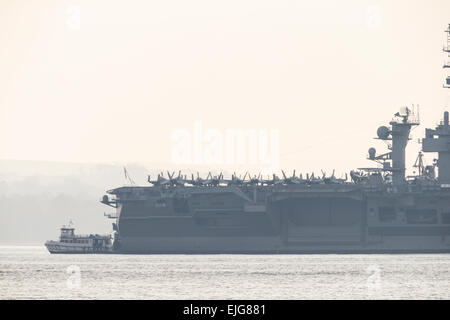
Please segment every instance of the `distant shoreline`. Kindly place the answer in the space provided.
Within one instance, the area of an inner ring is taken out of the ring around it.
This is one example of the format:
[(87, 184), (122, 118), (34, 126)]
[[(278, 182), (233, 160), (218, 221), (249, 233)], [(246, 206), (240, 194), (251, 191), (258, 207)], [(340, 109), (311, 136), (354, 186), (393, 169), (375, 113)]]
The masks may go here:
[(0, 243), (0, 248), (9, 247), (41, 247), (45, 248), (44, 244), (38, 243)]

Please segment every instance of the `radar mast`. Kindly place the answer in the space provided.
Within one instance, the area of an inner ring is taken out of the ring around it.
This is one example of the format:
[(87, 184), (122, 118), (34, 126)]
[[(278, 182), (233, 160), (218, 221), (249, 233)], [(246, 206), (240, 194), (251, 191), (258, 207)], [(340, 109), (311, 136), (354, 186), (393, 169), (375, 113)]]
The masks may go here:
[[(446, 69), (450, 68), (450, 23), (445, 31), (447, 35), (447, 42), (443, 49), (443, 50), (447, 55), (448, 60), (444, 63), (443, 68)], [(445, 88), (450, 88), (450, 75), (447, 75), (446, 77), (445, 84), (442, 86)]]
[(388, 146), (390, 152), (378, 155), (377, 156), (375, 148), (370, 148), (368, 159), (376, 162), (382, 164), (382, 168), (358, 168), (361, 170), (372, 172), (375, 170), (380, 171), (390, 172), (392, 176), (392, 185), (401, 185), (405, 183), (405, 150), (408, 142), (410, 133), (412, 127), (419, 125), (419, 121), (418, 116), (415, 115), (414, 110), (412, 110), (407, 107), (403, 107), (400, 111), (395, 114), (391, 122), (389, 123), (391, 127), (383, 126), (379, 127), (377, 131), (377, 139), (391, 142)]

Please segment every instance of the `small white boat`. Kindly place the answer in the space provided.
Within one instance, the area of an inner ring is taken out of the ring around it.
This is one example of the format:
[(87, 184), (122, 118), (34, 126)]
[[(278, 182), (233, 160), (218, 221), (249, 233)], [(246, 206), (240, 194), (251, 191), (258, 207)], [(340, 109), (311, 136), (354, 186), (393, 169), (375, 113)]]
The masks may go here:
[(87, 253), (113, 253), (113, 237), (110, 235), (100, 235), (96, 234), (82, 235), (75, 235), (75, 228), (70, 224), (62, 227), (59, 241), (48, 240), (45, 245), (50, 253), (80, 253), (78, 254)]

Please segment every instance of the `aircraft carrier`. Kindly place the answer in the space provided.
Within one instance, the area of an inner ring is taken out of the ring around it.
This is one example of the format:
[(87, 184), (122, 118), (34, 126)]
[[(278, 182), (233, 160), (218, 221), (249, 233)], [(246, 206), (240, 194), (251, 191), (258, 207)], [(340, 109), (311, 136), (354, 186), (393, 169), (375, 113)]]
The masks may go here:
[[(411, 129), (419, 124), (419, 120), (413, 109), (404, 106), (386, 126), (378, 127), (377, 138), (387, 143), (388, 151), (380, 154), (373, 148), (369, 149), (368, 158), (378, 164), (371, 168), (361, 168), (350, 171), (348, 177), (339, 179), (333, 175), (291, 174), (273, 175), (269, 180), (247, 174), (242, 178), (234, 174), (228, 180), (221, 174), (204, 178), (173, 173), (161, 174), (147, 186), (125, 186), (110, 190), (102, 197), (101, 202), (116, 209), (108, 217), (114, 219), (114, 252), (123, 253), (354, 253), (425, 252), (450, 252), (450, 136), (449, 113), (445, 112), (437, 127), (426, 130), (421, 142), (421, 150), (414, 165), (417, 173), (413, 176), (406, 176), (405, 153)], [(437, 153), (437, 159), (430, 165), (424, 165), (423, 153)], [(450, 88), (450, 76), (443, 87)], [(450, 55), (449, 45), (443, 50)], [(450, 45), (450, 24), (447, 32)]]

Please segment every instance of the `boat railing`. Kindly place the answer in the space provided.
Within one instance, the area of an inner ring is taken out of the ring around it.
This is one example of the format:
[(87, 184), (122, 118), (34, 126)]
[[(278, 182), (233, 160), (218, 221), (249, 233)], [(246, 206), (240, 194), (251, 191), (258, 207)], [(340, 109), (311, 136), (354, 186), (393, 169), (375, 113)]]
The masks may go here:
[(85, 234), (83, 235), (76, 235), (64, 236), (64, 235), (60, 238), (69, 239), (107, 239), (111, 238), (111, 235), (107, 235), (89, 234), (90, 235)]

